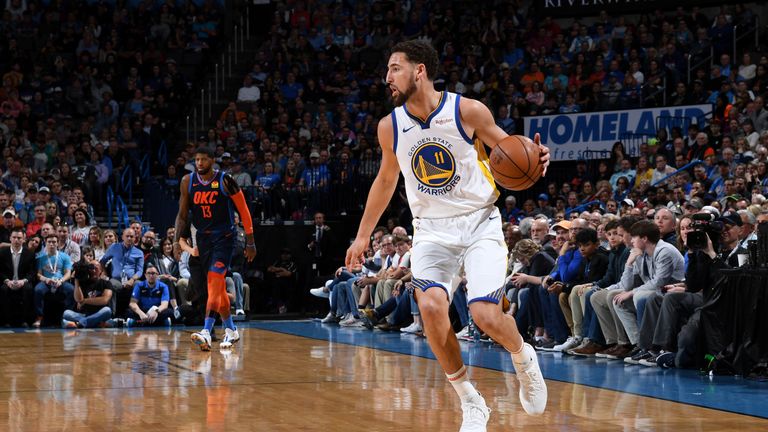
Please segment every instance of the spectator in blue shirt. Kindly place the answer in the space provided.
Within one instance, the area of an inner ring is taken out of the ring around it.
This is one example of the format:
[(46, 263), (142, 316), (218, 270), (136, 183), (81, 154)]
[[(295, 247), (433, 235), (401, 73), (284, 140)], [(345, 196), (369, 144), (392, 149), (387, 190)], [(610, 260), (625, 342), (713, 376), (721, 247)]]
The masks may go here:
[(296, 82), (295, 77), (293, 73), (288, 73), (286, 78), (286, 82), (280, 86), (280, 90), (283, 96), (289, 101), (293, 101), (299, 97), (300, 97), (303, 91), (303, 84)]
[(65, 253), (58, 250), (58, 237), (52, 234), (45, 238), (45, 248), (37, 256), (37, 273), (39, 282), (34, 289), (34, 304), (37, 318), (32, 327), (39, 328), (43, 322), (44, 300), (47, 293), (51, 293), (57, 297), (63, 297), (64, 303), (67, 309), (74, 309), (74, 287), (69, 281), (71, 276), (72, 262), (69, 256)]
[(279, 174), (275, 173), (273, 162), (265, 162), (264, 167), (264, 174), (257, 178), (256, 187), (256, 192), (257, 198), (262, 205), (263, 214), (263, 218), (271, 218), (274, 214), (273, 201), (274, 187), (279, 185), (281, 182), (281, 178)]
[(128, 314), (127, 326), (130, 327), (143, 325), (144, 326), (161, 325), (170, 326), (173, 313), (169, 308), (170, 294), (168, 286), (164, 283), (158, 280), (159, 273), (156, 267), (149, 265), (146, 270), (146, 280), (136, 283), (133, 287), (130, 303), (130, 310)]
[(100, 261), (105, 266), (111, 261), (110, 281), (117, 296), (116, 314), (123, 312), (128, 305), (129, 296), (136, 282), (142, 277), (144, 264), (144, 254), (140, 249), (134, 246), (136, 238), (136, 234), (134, 230), (130, 228), (126, 228), (123, 232), (122, 239), (123, 243), (116, 243), (109, 247)]
[(308, 206), (310, 211), (316, 211), (322, 209), (327, 197), (328, 185), (330, 178), (330, 173), (326, 164), (320, 164), (320, 154), (316, 151), (312, 151), (310, 155), (310, 165), (304, 171), (299, 185), (301, 191), (307, 194), (308, 200)]

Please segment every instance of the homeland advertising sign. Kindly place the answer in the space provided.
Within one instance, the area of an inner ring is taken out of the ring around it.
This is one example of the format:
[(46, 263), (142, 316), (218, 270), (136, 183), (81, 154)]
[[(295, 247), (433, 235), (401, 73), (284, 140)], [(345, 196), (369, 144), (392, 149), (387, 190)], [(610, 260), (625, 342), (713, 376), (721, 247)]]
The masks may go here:
[(596, 159), (609, 157), (611, 149), (615, 142), (631, 139), (630, 137), (651, 137), (655, 135), (658, 128), (680, 127), (684, 134), (691, 123), (703, 123), (704, 119), (711, 117), (712, 105), (690, 105), (683, 106), (583, 113), (525, 117), (524, 122), (526, 136), (533, 137), (535, 133), (541, 134), (541, 142), (549, 146), (552, 160)]

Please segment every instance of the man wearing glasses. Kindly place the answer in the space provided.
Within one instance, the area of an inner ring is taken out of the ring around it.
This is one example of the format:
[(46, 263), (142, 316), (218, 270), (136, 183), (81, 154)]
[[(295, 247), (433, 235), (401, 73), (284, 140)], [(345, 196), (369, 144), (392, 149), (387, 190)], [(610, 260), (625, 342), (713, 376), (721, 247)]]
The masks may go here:
[(158, 280), (159, 273), (156, 267), (149, 265), (145, 272), (146, 280), (139, 282), (134, 285), (129, 307), (130, 309), (128, 314), (127, 327), (144, 326), (170, 326), (173, 312), (169, 307), (170, 293), (168, 286), (163, 282)]

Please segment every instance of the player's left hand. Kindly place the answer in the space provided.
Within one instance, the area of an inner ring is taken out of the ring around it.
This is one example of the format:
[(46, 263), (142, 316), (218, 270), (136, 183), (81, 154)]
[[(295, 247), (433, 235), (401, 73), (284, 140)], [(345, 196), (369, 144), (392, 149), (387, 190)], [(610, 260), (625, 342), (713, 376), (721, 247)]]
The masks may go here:
[(540, 134), (536, 133), (534, 136), (533, 142), (538, 145), (539, 145), (540, 149), (540, 162), (544, 164), (544, 168), (543, 171), (542, 176), (546, 176), (547, 170), (550, 163), (550, 153), (549, 148), (542, 144)]

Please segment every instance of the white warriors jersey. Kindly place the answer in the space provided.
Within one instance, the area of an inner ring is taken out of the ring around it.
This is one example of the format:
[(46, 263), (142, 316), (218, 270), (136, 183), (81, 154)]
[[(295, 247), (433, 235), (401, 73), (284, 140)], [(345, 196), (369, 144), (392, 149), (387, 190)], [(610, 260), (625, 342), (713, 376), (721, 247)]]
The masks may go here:
[(460, 95), (442, 91), (440, 102), (425, 122), (408, 112), (406, 105), (395, 108), (391, 115), (394, 133), (394, 143), (393, 148), (405, 180), (406, 191), (410, 207), (414, 217), (429, 218), (443, 218), (467, 214), (495, 203), (499, 194), (489, 169), (487, 153), (480, 139), (473, 141), (465, 132), (460, 121), (459, 107)]

